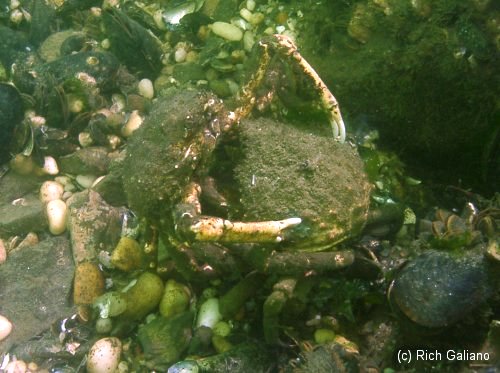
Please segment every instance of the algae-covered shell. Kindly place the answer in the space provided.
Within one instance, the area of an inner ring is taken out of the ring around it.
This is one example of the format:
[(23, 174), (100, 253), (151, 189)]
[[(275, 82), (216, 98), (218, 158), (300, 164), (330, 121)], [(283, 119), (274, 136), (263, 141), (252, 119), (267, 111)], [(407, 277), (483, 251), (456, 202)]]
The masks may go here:
[(420, 325), (427, 327), (443, 327), (457, 322), (488, 298), (490, 292), (488, 274), (484, 257), (472, 255), (458, 256), (443, 252), (429, 251), (407, 264), (398, 274), (393, 282), (389, 291), (389, 295), (392, 303), (398, 306), (401, 311), (410, 319)]

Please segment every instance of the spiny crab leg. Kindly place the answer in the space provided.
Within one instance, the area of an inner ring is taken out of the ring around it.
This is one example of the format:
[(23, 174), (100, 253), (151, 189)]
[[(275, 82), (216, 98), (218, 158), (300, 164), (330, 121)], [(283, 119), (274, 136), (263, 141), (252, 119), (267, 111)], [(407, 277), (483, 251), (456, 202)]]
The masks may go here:
[(301, 223), (301, 219), (296, 217), (275, 221), (245, 222), (235, 222), (225, 219), (217, 217), (199, 215), (201, 211), (199, 200), (201, 189), (199, 185), (193, 182), (189, 184), (182, 203), (177, 206), (176, 223), (176, 229), (181, 233), (195, 240), (200, 241), (234, 242), (243, 243), (247, 242), (274, 243), (283, 241), (283, 231)]
[(300, 55), (294, 42), (287, 36), (278, 34), (273, 36), (277, 41), (279, 46), (283, 47), (285, 53), (293, 58), (301, 68), (301, 70), (313, 80), (315, 85), (315, 88), (320, 96), (322, 105), (329, 115), (334, 137), (338, 141), (342, 143), (345, 141), (346, 133), (344, 122), (341, 115), (338, 103), (336, 99), (311, 65)]

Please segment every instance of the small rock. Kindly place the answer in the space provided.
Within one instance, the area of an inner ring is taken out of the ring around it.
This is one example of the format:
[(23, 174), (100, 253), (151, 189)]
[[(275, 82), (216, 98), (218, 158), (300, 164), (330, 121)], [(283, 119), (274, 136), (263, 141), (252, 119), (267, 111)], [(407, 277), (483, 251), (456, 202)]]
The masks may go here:
[(122, 345), (120, 340), (115, 337), (106, 337), (108, 338), (103, 338), (94, 343), (88, 354), (87, 363), (86, 365), (88, 373), (104, 373), (108, 372), (111, 373), (116, 371), (119, 363), (122, 350)]
[(44, 215), (43, 205), (35, 194), (31, 194), (31, 193), (17, 200), (17, 203), (7, 203), (0, 206), (0, 234), (9, 235), (15, 235), (26, 234), (27, 232), (34, 231), (36, 232), (44, 230), (47, 226), (47, 221)]
[(102, 175), (107, 173), (110, 160), (108, 157), (108, 151), (103, 147), (89, 147), (80, 149), (73, 153), (59, 158), (59, 167), (61, 172), (78, 175), (79, 174), (85, 174)]
[(121, 236), (121, 217), (125, 210), (124, 208), (119, 208), (108, 205), (97, 192), (90, 190), (86, 190), (81, 192), (76, 193), (67, 200), (67, 205), (69, 209), (69, 215), (67, 225), (71, 238), (75, 263), (79, 263), (87, 261), (93, 261), (97, 259), (97, 253), (104, 247), (114, 248)]
[(242, 30), (235, 26), (229, 23), (223, 22), (214, 22), (211, 28), (213, 33), (227, 40), (234, 41), (238, 41), (242, 39), (243, 35)]
[(8, 338), (0, 342), (0, 351), (5, 352), (14, 344), (20, 344), (48, 329), (55, 322), (74, 313), (74, 309), (68, 306), (68, 298), (71, 290), (74, 268), (69, 240), (63, 236), (49, 238), (28, 249), (13, 250), (9, 255), (9, 260), (0, 266), (0, 292), (1, 296), (0, 313), (7, 318), (15, 326)]

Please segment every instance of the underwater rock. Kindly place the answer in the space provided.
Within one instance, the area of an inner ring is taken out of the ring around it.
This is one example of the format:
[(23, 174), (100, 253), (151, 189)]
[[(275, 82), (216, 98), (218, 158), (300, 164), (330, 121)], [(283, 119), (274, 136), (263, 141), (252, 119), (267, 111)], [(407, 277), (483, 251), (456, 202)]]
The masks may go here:
[(471, 255), (464, 255), (460, 256), (444, 252), (428, 251), (410, 262), (397, 274), (390, 290), (390, 298), (408, 318), (420, 325), (433, 328), (451, 325), (463, 318), (486, 300), (491, 294), (493, 284), (489, 275), (486, 260), (483, 256)]
[(93, 303), (97, 298), (103, 294), (105, 289), (104, 276), (97, 264), (89, 262), (78, 263), (75, 270), (73, 290), (73, 300), (75, 305), (88, 305)]
[(80, 263), (86, 261), (92, 261), (96, 259), (99, 251), (106, 247), (115, 247), (120, 238), (122, 221), (121, 217), (125, 210), (124, 208), (119, 208), (108, 205), (100, 196), (97, 192), (90, 190), (86, 190), (75, 194), (66, 201), (69, 211), (67, 226), (70, 233), (75, 263)]
[(193, 311), (188, 311), (172, 317), (168, 319), (161, 316), (156, 317), (153, 321), (139, 328), (138, 334), (138, 338), (144, 352), (148, 367), (164, 371), (172, 364), (179, 360), (181, 355), (188, 346), (192, 333), (191, 328), (194, 316)]
[(148, 272), (143, 272), (137, 279), (134, 285), (123, 294), (127, 304), (127, 308), (122, 315), (124, 318), (134, 320), (140, 320), (155, 309), (161, 301), (164, 290), (164, 286), (162, 280), (158, 275)]
[(18, 174), (14, 172), (9, 172), (1, 178), (0, 187), (0, 206), (10, 204), (15, 200), (24, 196), (32, 192), (36, 192), (40, 185), (40, 179), (32, 175), (27, 176), (23, 176)]
[(83, 174), (102, 175), (107, 173), (110, 161), (106, 148), (102, 147), (87, 147), (78, 150), (71, 154), (59, 158), (59, 165), (61, 172), (65, 173), (76, 174), (74, 175)]
[(13, 235), (26, 233), (32, 231), (38, 232), (44, 230), (47, 226), (47, 220), (44, 214), (43, 205), (35, 194), (30, 193), (18, 199), (16, 203), (7, 203), (3, 205), (0, 205), (0, 234)]
[(33, 247), (12, 251), (7, 260), (0, 268), (0, 292), (2, 299), (0, 306), (0, 313), (9, 319), (15, 327), (9, 337), (0, 343), (0, 353), (5, 352), (14, 344), (19, 344), (49, 328), (54, 322), (63, 317), (70, 315), (75, 310), (68, 305), (68, 300), (71, 290), (74, 268), (69, 240), (61, 236), (46, 239)]

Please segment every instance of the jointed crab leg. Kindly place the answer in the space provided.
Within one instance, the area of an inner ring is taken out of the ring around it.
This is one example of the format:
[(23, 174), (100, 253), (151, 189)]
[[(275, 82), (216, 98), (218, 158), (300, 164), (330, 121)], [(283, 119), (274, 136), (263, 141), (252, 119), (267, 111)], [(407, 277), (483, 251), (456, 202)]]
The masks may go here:
[(255, 104), (255, 97), (253, 97), (256, 88), (261, 84), (271, 60), (270, 51), (273, 47), (276, 52), (285, 54), (293, 59), (298, 65), (303, 73), (311, 78), (315, 89), (319, 95), (322, 108), (328, 113), (333, 132), (334, 138), (341, 143), (345, 142), (346, 132), (344, 122), (341, 115), (338, 103), (336, 99), (314, 69), (301, 55), (298, 51), (296, 46), (290, 38), (284, 35), (277, 34), (267, 39), (258, 42), (263, 51), (259, 65), (256, 71), (247, 84), (242, 88), (239, 97), (241, 106), (234, 112), (236, 121), (238, 121), (249, 114)]
[(277, 41), (279, 46), (284, 48), (284, 52), (295, 60), (301, 68), (301, 70), (313, 80), (315, 84), (315, 88), (320, 95), (322, 107), (328, 112), (334, 136), (335, 139), (342, 143), (345, 141), (346, 134), (344, 122), (341, 115), (338, 103), (336, 99), (322, 80), (313, 68), (299, 53), (296, 46), (290, 38), (284, 35), (274, 35), (274, 37)]
[(189, 230), (195, 235), (194, 238), (199, 241), (237, 242), (279, 242), (283, 239), (282, 235), (284, 230), (301, 223), (301, 219), (295, 217), (277, 221), (245, 222), (235, 222), (217, 217), (202, 216), (194, 218)]
[(201, 211), (199, 200), (201, 189), (199, 185), (195, 183), (190, 183), (185, 192), (185, 196), (182, 203), (177, 207), (176, 228), (179, 232), (191, 237), (193, 239), (199, 241), (240, 242), (282, 242), (284, 230), (301, 223), (301, 219), (296, 217), (275, 221), (245, 222), (235, 222), (225, 219), (217, 217), (199, 215)]

